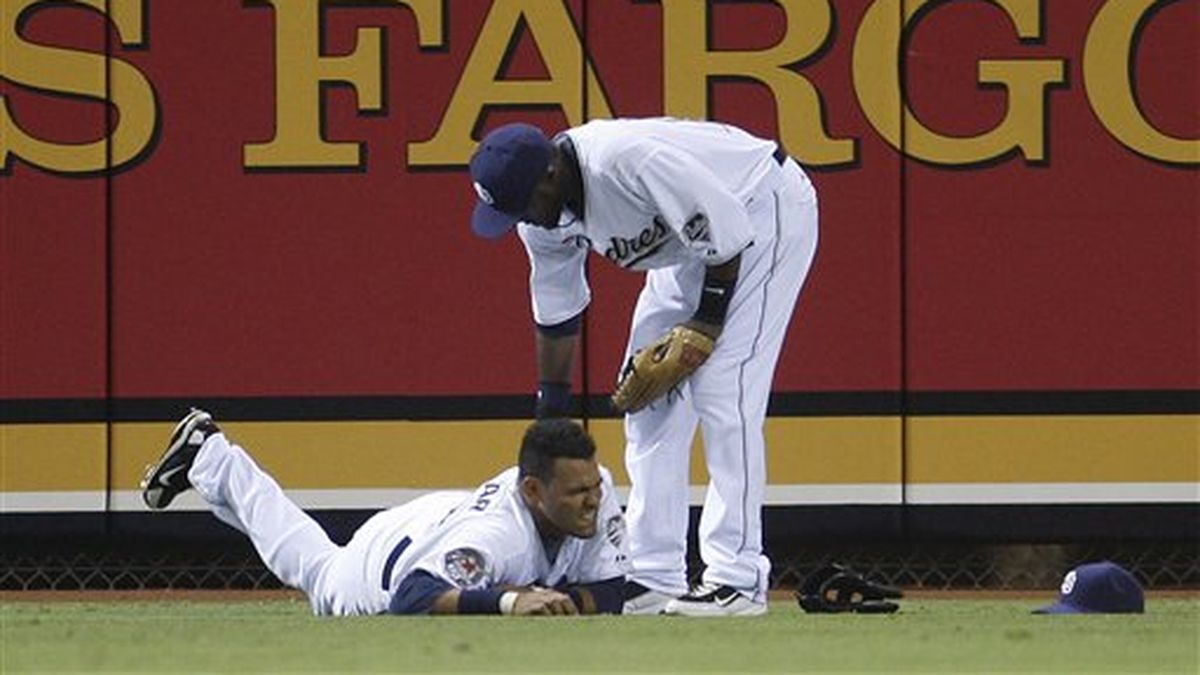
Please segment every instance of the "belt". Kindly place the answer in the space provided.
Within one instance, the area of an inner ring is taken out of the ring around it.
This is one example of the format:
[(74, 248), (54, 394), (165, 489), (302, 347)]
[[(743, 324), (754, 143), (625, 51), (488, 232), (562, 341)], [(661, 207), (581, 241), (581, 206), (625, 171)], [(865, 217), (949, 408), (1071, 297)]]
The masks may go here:
[(777, 145), (773, 153), (773, 157), (777, 163), (782, 167), (788, 159), (788, 155), (781, 145), (777, 144)]

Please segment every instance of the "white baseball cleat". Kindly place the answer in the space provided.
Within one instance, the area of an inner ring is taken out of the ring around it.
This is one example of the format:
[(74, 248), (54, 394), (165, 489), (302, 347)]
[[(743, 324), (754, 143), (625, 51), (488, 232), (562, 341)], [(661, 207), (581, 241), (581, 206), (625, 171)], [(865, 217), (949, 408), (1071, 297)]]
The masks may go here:
[(732, 586), (704, 583), (694, 588), (687, 595), (671, 600), (666, 606), (663, 613), (670, 615), (705, 617), (757, 616), (767, 614), (767, 603), (757, 602)]
[(628, 615), (656, 615), (663, 614), (667, 605), (675, 596), (653, 590), (635, 581), (625, 581), (625, 598), (622, 613)]

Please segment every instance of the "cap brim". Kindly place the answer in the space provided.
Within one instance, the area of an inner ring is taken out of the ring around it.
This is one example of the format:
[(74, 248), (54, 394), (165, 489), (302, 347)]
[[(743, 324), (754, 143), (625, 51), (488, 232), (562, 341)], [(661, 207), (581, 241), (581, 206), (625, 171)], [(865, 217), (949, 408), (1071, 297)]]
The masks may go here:
[(1078, 608), (1074, 606), (1066, 604), (1060, 601), (1032, 611), (1033, 614), (1077, 614), (1084, 613)]
[(520, 217), (505, 213), (484, 202), (477, 202), (472, 216), (471, 223), (472, 230), (477, 236), (490, 239), (498, 238), (502, 236), (514, 227), (518, 221)]

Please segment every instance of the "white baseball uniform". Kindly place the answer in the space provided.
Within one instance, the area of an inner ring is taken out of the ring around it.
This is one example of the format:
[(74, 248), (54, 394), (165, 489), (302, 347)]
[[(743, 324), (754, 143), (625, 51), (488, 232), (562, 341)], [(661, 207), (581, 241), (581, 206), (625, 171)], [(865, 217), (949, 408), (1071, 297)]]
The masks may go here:
[(285, 496), (277, 482), (259, 467), (241, 447), (230, 443), (222, 433), (207, 438), (187, 476), (219, 519), (248, 535), (265, 564), (283, 583), (306, 592), (315, 615), (355, 615), (384, 613), (401, 580), (419, 569), (458, 588), (473, 590), (503, 585), (557, 587), (612, 579), (626, 574), (624, 523), (608, 469), (601, 467), (602, 492), (597, 535), (587, 539), (566, 536), (552, 558), (545, 552), (532, 518), (517, 489), (518, 468), (507, 469), (474, 491), (438, 491), (368, 518), (344, 547), (333, 544), (321, 526)]
[(701, 426), (710, 481), (700, 523), (701, 556), (706, 564), (705, 582), (734, 586), (762, 603), (769, 583), (770, 561), (762, 554), (761, 513), (766, 481), (763, 428), (773, 374), (792, 312), (816, 251), (818, 214), (816, 191), (800, 167), (777, 151), (777, 144), (720, 123), (657, 118), (594, 121), (566, 131), (577, 152), (583, 187), (583, 215), (564, 213), (561, 228), (547, 229), (523, 222), (517, 227), (531, 263), (530, 282), (534, 320), (541, 325), (559, 324), (582, 312), (591, 299), (584, 263), (589, 248), (624, 269), (648, 271), (633, 316), (625, 358), (692, 316), (698, 306), (706, 266), (724, 263), (741, 253), (740, 274), (714, 354), (682, 387), (682, 394), (625, 416), (626, 464), (632, 483), (627, 512), (633, 579), (654, 590), (674, 595), (685, 593), (689, 450), (698, 422)]

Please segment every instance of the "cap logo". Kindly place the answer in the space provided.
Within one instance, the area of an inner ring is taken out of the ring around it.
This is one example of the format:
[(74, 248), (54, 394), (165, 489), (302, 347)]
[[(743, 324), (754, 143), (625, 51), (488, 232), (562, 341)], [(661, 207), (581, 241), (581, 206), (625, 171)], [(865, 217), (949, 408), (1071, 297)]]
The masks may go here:
[(1076, 583), (1076, 577), (1077, 579), (1076, 571), (1072, 570), (1066, 574), (1061, 585), (1060, 590), (1062, 595), (1069, 595), (1073, 590)]
[(494, 205), (494, 199), (488, 190), (480, 183), (476, 181), (473, 184), (475, 190), (480, 200), (489, 205)]

